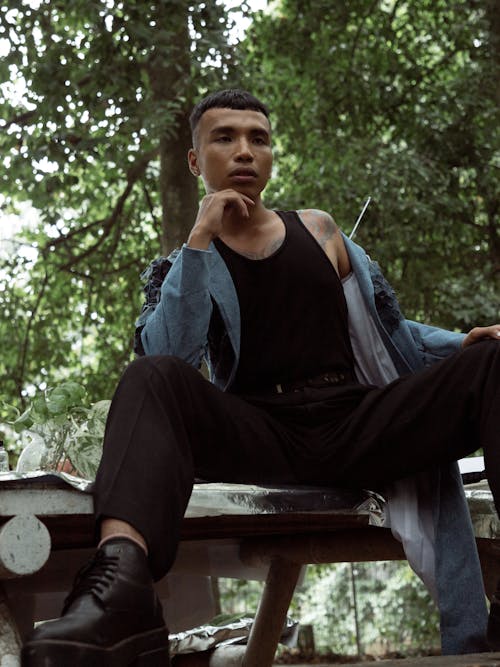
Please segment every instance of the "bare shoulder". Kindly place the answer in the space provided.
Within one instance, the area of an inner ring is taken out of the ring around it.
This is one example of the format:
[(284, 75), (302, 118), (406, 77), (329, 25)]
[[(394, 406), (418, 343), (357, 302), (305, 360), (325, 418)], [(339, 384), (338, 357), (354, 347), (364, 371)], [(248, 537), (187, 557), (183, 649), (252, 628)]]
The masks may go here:
[(315, 237), (322, 247), (324, 247), (325, 243), (333, 239), (336, 234), (340, 234), (339, 228), (330, 214), (322, 210), (316, 209), (303, 209), (296, 212), (306, 227), (314, 237)]
[(328, 213), (322, 210), (316, 209), (302, 209), (297, 212), (304, 225), (323, 249), (341, 276), (347, 275), (350, 270), (350, 265), (347, 253), (341, 232), (333, 217)]

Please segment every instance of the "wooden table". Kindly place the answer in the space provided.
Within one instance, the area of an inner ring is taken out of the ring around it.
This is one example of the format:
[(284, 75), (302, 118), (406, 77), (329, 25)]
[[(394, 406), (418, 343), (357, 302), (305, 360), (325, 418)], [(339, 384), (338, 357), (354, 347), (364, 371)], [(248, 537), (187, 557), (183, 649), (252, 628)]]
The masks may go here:
[[(402, 547), (383, 526), (383, 505), (374, 497), (367, 497), (360, 507), (361, 495), (330, 490), (295, 489), (292, 494), (286, 489), (259, 489), (234, 485), (195, 485), (182, 527), (182, 536), (176, 561), (172, 570), (174, 575), (235, 577), (248, 579), (267, 578), (246, 649), (241, 648), (239, 662), (227, 662), (248, 667), (267, 667), (271, 665), (293, 593), (304, 564), (405, 559)], [(94, 546), (94, 536), (92, 496), (70, 487), (60, 478), (21, 480), (3, 484), (0, 476), (0, 583), (3, 596), (0, 600), (0, 655), (8, 653), (17, 654), (22, 637), (43, 614), (34, 604), (35, 596), (60, 594), (70, 589), (74, 573), (88, 558)], [(486, 581), (492, 583), (494, 570), (498, 571), (498, 557), (492, 547), (500, 533), (489, 492), (478, 486), (468, 493)], [(169, 581), (163, 580), (157, 585), (161, 598)], [(255, 499), (260, 493), (260, 501), (256, 504)]]

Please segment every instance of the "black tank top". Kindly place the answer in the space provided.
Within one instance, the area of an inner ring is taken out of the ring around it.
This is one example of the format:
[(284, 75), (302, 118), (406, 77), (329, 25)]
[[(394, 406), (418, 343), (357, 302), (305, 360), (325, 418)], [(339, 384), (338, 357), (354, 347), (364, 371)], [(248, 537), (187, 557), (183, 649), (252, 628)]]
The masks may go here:
[(286, 233), (282, 245), (269, 257), (259, 260), (252, 260), (232, 250), (220, 239), (215, 239), (215, 244), (230, 272), (238, 295), (241, 317), (241, 339), (240, 358), (235, 380), (229, 391), (236, 393), (253, 393), (275, 384), (304, 380), (329, 371), (353, 371), (353, 356), (347, 327), (347, 306), (340, 280), (332, 264), (316, 240), (302, 223), (295, 211), (277, 212), (285, 224)]

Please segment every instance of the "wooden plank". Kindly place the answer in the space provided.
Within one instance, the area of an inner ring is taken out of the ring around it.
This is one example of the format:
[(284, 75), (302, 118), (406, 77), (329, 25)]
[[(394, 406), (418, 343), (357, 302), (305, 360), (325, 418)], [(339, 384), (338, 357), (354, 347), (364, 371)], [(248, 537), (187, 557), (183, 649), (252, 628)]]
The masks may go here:
[(257, 566), (269, 564), (274, 558), (283, 558), (296, 562), (305, 564), (387, 560), (401, 560), (405, 559), (402, 545), (394, 538), (389, 530), (371, 526), (365, 526), (357, 528), (348, 528), (327, 534), (323, 532), (310, 534), (300, 533), (295, 535), (266, 537), (257, 537), (243, 540), (240, 550), (240, 554), (243, 562), (249, 565)]
[[(202, 540), (232, 538), (238, 539), (255, 536), (290, 535), (331, 532), (335, 532), (348, 528), (360, 528), (368, 527), (369, 519), (368, 513), (347, 512), (298, 512), (278, 514), (216, 516), (202, 517), (188, 517), (183, 520), (181, 528), (181, 540)], [(87, 548), (95, 545), (95, 529), (92, 515), (77, 514), (75, 515), (63, 515), (39, 516), (43, 523), (47, 526), (52, 538), (52, 549), (57, 550), (75, 548)]]
[(59, 485), (46, 484), (32, 483), (23, 486), (19, 483), (11, 482), (0, 488), (1, 512), (3, 517), (13, 516), (19, 514), (34, 514), (39, 516), (55, 514), (65, 514), (69, 515), (78, 514), (93, 514), (93, 496), (71, 487), (60, 479), (65, 488), (59, 488)]

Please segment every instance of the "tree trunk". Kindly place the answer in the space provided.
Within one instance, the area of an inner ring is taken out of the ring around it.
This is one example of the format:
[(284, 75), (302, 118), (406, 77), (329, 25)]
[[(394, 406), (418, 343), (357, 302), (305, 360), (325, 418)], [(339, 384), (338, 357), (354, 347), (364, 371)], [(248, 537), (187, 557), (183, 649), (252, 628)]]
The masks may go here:
[(194, 222), (198, 208), (198, 186), (197, 179), (190, 173), (187, 163), (187, 153), (192, 144), (187, 112), (179, 116), (176, 137), (164, 137), (160, 142), (160, 176), (159, 181), (162, 209), (162, 251), (165, 255), (174, 248), (180, 246), (185, 241)]
[(187, 164), (187, 153), (192, 144), (188, 119), (193, 97), (190, 47), (191, 43), (188, 27), (189, 7), (187, 0), (158, 3), (158, 25), (176, 26), (176, 32), (168, 43), (158, 42), (155, 54), (149, 65), (148, 73), (155, 101), (167, 104), (180, 99), (184, 100), (176, 118), (176, 128), (168, 126), (160, 137), (160, 169), (159, 184), (162, 213), (162, 253), (167, 253), (184, 242), (194, 222), (198, 207), (198, 187), (196, 179), (189, 171)]

